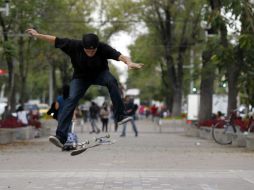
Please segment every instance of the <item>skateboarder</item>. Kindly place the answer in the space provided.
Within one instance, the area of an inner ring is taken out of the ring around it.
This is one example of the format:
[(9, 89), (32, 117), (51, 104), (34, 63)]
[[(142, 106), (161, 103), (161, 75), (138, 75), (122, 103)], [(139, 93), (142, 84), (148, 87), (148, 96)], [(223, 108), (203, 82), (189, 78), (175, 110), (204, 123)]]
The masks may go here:
[(119, 92), (118, 83), (114, 76), (110, 73), (107, 59), (111, 59), (124, 62), (128, 67), (130, 69), (138, 69), (142, 68), (143, 64), (133, 63), (130, 59), (108, 45), (99, 41), (98, 35), (92, 33), (84, 34), (82, 40), (75, 40), (66, 38), (62, 38), (51, 35), (42, 34), (31, 28), (26, 30), (27, 33), (38, 39), (46, 41), (60, 49), (71, 58), (71, 60), (74, 70), (73, 77), (70, 86), (70, 95), (64, 103), (62, 114), (60, 116), (56, 132), (56, 136), (49, 136), (49, 141), (61, 148), (66, 141), (69, 127), (72, 118), (73, 112), (80, 98), (81, 99), (90, 85), (99, 85), (107, 87), (114, 107), (114, 113), (118, 124), (122, 124), (132, 119), (124, 114), (124, 105)]

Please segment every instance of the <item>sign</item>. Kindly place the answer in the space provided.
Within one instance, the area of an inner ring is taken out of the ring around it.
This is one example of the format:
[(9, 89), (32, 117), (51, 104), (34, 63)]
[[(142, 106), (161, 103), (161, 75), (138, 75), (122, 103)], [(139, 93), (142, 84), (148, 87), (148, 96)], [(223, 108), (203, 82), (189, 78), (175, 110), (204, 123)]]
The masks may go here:
[(135, 88), (131, 89), (129, 89), (126, 91), (126, 95), (129, 96), (139, 96), (140, 92), (140, 90)]
[(200, 99), (198, 94), (189, 94), (188, 96), (188, 100), (187, 115), (187, 120), (198, 120), (199, 108)]
[[(188, 98), (187, 107), (188, 105), (187, 112), (187, 119), (190, 120), (198, 120), (199, 111), (200, 103), (200, 95), (198, 94), (190, 94), (189, 93)], [(214, 94), (213, 96), (212, 113), (216, 114), (219, 111), (226, 115), (227, 114), (228, 100), (228, 96), (226, 95), (220, 95)]]

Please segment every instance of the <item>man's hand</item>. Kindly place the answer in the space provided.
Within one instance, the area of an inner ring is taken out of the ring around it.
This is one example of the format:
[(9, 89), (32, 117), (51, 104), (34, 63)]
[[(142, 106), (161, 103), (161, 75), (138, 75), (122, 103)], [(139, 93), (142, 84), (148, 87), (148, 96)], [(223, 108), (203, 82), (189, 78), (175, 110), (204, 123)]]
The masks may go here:
[(35, 29), (29, 28), (31, 29), (27, 29), (26, 32), (32, 36), (36, 36), (35, 37), (39, 34)]
[(141, 64), (133, 63), (132, 61), (129, 57), (122, 55), (120, 55), (119, 60), (123, 62), (127, 65), (129, 69), (140, 69), (145, 65), (143, 64), (139, 63)]
[(55, 41), (56, 37), (51, 35), (46, 35), (38, 33), (35, 29), (30, 28), (25, 31), (32, 36), (42, 40), (47, 41), (52, 44), (55, 44)]
[(145, 65), (140, 63), (138, 63), (140, 64), (136, 63), (130, 62), (127, 64), (129, 69), (140, 69)]

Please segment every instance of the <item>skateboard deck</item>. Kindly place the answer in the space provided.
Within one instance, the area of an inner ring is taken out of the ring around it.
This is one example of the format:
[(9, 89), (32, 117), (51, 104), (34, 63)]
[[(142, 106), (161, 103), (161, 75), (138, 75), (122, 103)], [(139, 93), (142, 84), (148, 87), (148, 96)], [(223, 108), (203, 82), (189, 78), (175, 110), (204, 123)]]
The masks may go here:
[(94, 137), (92, 143), (89, 142), (91, 141), (87, 141), (80, 143), (78, 143), (77, 149), (72, 151), (70, 154), (72, 155), (70, 156), (75, 156), (80, 154), (91, 148), (92, 148), (102, 145), (110, 145), (115, 143), (115, 141), (110, 139), (110, 135), (108, 133), (106, 136), (100, 137)]

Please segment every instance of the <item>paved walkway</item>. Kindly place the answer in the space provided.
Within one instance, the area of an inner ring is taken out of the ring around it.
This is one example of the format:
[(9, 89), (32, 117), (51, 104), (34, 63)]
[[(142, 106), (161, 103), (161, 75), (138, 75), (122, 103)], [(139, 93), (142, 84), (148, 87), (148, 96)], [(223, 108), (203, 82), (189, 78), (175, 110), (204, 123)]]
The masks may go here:
[[(113, 145), (107, 145), (94, 148), (78, 156), (73, 157), (67, 152), (63, 152), (50, 144), (46, 138), (40, 138), (25, 142), (21, 142), (4, 146), (0, 146), (0, 190), (11, 189), (19, 190), (42, 189), (78, 189), (82, 190), (101, 189), (116, 189), (137, 190), (142, 189), (179, 190), (230, 190), (234, 189), (249, 190), (254, 188), (254, 152), (248, 151), (243, 148), (216, 145), (213, 141), (203, 140), (191, 137), (185, 137), (182, 125), (178, 126), (167, 123), (162, 128), (163, 133), (159, 133), (158, 127), (150, 121), (146, 120), (136, 122), (140, 131), (139, 137), (135, 137), (129, 125), (126, 138), (119, 138), (120, 130), (116, 133), (111, 130), (110, 135), (118, 142)], [(84, 128), (84, 132), (80, 134), (81, 128), (76, 127), (80, 139), (91, 139), (93, 135), (88, 134), (89, 127), (87, 123)], [(52, 134), (54, 130), (52, 127)]]

